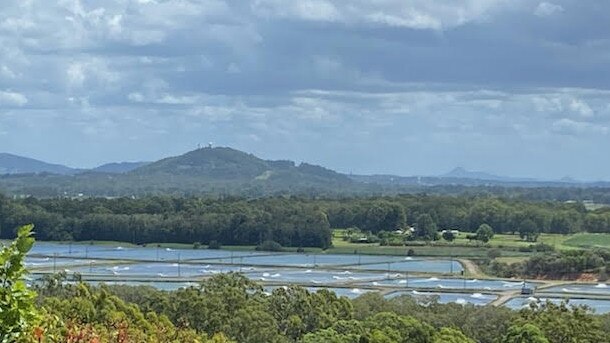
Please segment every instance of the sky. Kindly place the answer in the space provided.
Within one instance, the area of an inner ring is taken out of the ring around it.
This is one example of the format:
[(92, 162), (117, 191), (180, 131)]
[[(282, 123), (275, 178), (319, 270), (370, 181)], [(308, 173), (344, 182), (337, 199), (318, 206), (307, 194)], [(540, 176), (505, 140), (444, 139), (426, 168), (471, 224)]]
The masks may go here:
[(0, 152), (8, 152), (76, 167), (92, 167), (105, 162), (154, 160), (188, 151), (208, 142), (243, 150), (267, 159), (287, 159), (318, 164), (340, 171), (364, 174), (440, 175), (458, 166), (502, 175), (556, 179), (567, 176), (583, 180), (610, 180), (610, 1), (594, 0), (238, 0), (3, 0), (0, 15)]

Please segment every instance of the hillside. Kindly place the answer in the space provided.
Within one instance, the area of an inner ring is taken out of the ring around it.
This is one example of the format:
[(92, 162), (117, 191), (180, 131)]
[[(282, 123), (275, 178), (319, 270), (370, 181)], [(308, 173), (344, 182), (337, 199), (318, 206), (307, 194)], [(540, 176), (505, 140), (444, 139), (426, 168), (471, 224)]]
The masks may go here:
[(119, 174), (126, 173), (146, 165), (150, 164), (150, 162), (120, 162), (116, 163), (109, 163), (101, 165), (91, 170), (91, 171), (105, 173), (110, 173)]
[[(43, 165), (37, 169), (13, 168), (11, 173), (0, 174), (0, 192), (17, 196), (32, 195), (42, 197), (71, 196), (102, 196), (107, 197), (152, 195), (150, 194), (233, 196), (257, 197), (273, 195), (337, 196), (428, 192), (432, 194), (472, 194), (489, 193), (523, 197), (534, 200), (548, 199), (565, 201), (572, 200), (588, 200), (597, 203), (610, 203), (607, 190), (610, 186), (608, 182), (580, 183), (563, 181), (541, 181), (525, 179), (507, 178), (503, 180), (490, 180), (473, 178), (473, 174), (490, 177), (478, 172), (470, 172), (458, 169), (447, 176), (346, 175), (318, 166), (306, 163), (297, 164), (286, 160), (271, 161), (262, 159), (252, 154), (225, 147), (199, 149), (177, 156), (165, 158), (154, 162), (112, 163), (90, 170), (76, 170), (61, 166), (57, 169), (53, 169), (43, 162), (32, 160)], [(26, 171), (30, 173), (15, 173), (16, 170)], [(580, 190), (586, 188), (586, 193)]]
[(132, 172), (139, 175), (160, 175), (167, 174), (203, 178), (211, 180), (251, 180), (270, 169), (269, 163), (253, 155), (229, 148), (219, 147), (217, 148), (204, 148), (195, 150), (179, 156), (166, 158), (142, 167), (136, 169)]
[(195, 178), (212, 182), (238, 182), (260, 184), (286, 183), (295, 184), (327, 184), (331, 183), (344, 184), (352, 183), (349, 178), (343, 175), (322, 167), (304, 163), (297, 166), (291, 161), (270, 161), (261, 159), (251, 154), (225, 147), (205, 148), (195, 150), (179, 156), (167, 158), (133, 170), (132, 174), (142, 176), (165, 176)]
[(452, 179), (469, 179), (486, 181), (509, 182), (537, 182), (542, 181), (531, 178), (520, 178), (501, 176), (488, 173), (487, 172), (467, 170), (461, 167), (457, 167), (449, 172), (440, 176), (441, 178)]
[(41, 173), (66, 174), (73, 174), (79, 171), (78, 170), (61, 165), (48, 163), (34, 159), (6, 153), (0, 153), (0, 174), (30, 174), (32, 173), (36, 174)]
[(304, 163), (297, 166), (293, 161), (269, 161), (241, 151), (224, 147), (198, 149), (179, 156), (166, 158), (134, 170), (127, 176), (147, 180), (153, 179), (178, 189), (191, 190), (186, 186), (197, 187), (221, 187), (227, 190), (237, 188), (244, 190), (255, 188), (266, 192), (272, 192), (309, 188), (321, 188), (329, 186), (336, 186), (349, 185), (353, 183), (348, 177), (325, 168)]
[(21, 195), (52, 196), (77, 195), (82, 194), (86, 196), (122, 196), (152, 194), (216, 194), (258, 196), (273, 194), (323, 194), (352, 188), (356, 183), (344, 175), (322, 167), (304, 163), (297, 165), (291, 161), (270, 161), (261, 159), (251, 154), (225, 147), (196, 149), (179, 156), (169, 157), (122, 173), (116, 170), (130, 166), (120, 165), (107, 165), (103, 168), (71, 175), (7, 175), (0, 178), (0, 192)]

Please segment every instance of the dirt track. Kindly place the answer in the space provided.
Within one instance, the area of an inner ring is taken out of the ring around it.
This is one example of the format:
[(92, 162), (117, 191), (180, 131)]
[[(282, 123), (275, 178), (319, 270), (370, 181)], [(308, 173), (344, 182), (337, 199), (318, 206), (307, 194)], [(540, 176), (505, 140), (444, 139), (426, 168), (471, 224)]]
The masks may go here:
[(486, 277), (486, 276), (474, 262), (468, 259), (459, 259), (458, 261), (462, 264), (466, 272), (466, 275), (476, 278), (482, 278)]

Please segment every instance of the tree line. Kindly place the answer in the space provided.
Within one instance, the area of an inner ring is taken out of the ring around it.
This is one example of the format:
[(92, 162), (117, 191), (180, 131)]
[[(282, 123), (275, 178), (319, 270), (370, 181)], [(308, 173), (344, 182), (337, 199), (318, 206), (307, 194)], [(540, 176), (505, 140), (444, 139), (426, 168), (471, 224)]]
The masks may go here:
[(214, 241), (227, 245), (251, 245), (273, 240), (284, 246), (328, 248), (331, 244), (331, 228), (354, 228), (375, 234), (413, 227), (422, 240), (438, 238), (437, 231), (449, 229), (475, 233), (483, 224), (495, 233), (516, 233), (529, 240), (534, 240), (541, 233), (558, 233), (591, 232), (610, 233), (610, 210), (604, 208), (593, 211), (587, 210), (582, 203), (550, 202), (534, 202), (494, 197), (468, 196), (401, 195), (400, 196), (330, 199), (320, 199), (293, 197), (271, 197), (256, 199), (155, 196), (139, 198), (95, 198), (75, 199), (63, 198), (41, 199), (34, 198), (10, 199), (0, 195), (0, 238), (13, 238), (16, 227), (29, 223), (36, 224), (37, 238), (43, 240), (110, 240), (136, 243), (167, 242), (208, 244)]
[(541, 248), (538, 253), (523, 261), (510, 264), (495, 260), (485, 261), (481, 261), (481, 264), (489, 274), (505, 278), (514, 277), (540, 278), (541, 277), (557, 279), (575, 279), (579, 277), (584, 273), (589, 273), (597, 276), (598, 281), (607, 281), (608, 277), (607, 273), (610, 269), (610, 251), (602, 249), (580, 250), (554, 251), (552, 247), (541, 244), (533, 247)]

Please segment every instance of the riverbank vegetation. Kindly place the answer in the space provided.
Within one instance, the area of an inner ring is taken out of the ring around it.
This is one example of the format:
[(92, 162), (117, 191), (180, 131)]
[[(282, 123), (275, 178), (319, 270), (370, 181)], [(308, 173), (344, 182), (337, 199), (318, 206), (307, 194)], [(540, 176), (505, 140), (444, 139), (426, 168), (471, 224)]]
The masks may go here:
[(544, 253), (538, 253), (524, 260), (511, 263), (503, 262), (491, 259), (482, 262), (485, 271), (491, 275), (502, 277), (520, 277), (554, 279), (578, 279), (584, 274), (589, 274), (599, 281), (606, 281), (608, 277), (607, 272), (610, 268), (610, 251), (599, 249), (593, 250), (548, 251)]

